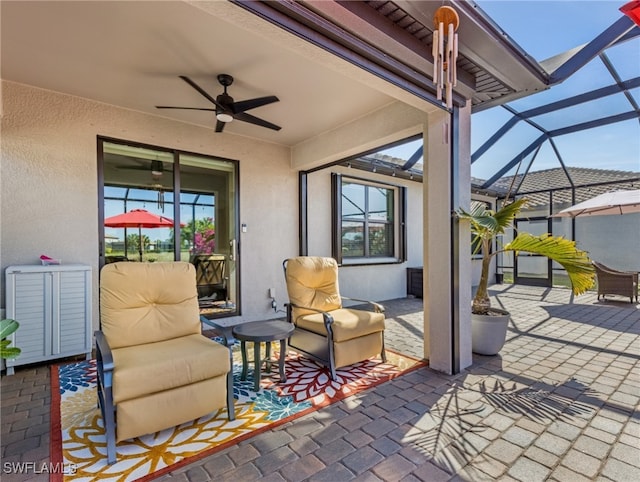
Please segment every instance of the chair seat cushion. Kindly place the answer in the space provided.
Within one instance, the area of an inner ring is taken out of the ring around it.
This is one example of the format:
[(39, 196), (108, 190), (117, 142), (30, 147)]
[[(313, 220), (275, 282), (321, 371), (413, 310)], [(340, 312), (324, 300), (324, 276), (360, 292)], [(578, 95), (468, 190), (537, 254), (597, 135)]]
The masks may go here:
[[(380, 313), (346, 308), (341, 308), (329, 312), (335, 320), (332, 326), (335, 342), (342, 342), (385, 330), (385, 318), (384, 313)], [(320, 312), (299, 317), (296, 322), (297, 326), (322, 335), (328, 335), (324, 326), (323, 316)]]
[(116, 349), (112, 350), (115, 369), (113, 377), (113, 397), (115, 403), (187, 385), (226, 374), (230, 369), (230, 357), (228, 348), (199, 334), (195, 334), (164, 341)]

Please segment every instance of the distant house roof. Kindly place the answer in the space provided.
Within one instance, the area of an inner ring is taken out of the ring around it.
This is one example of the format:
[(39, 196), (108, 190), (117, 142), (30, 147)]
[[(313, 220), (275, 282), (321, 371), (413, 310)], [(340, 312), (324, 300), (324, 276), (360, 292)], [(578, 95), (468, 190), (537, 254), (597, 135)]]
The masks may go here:
[[(511, 187), (520, 196), (525, 196), (530, 200), (529, 207), (549, 204), (549, 191), (553, 191), (553, 204), (571, 205), (589, 199), (605, 192), (616, 190), (637, 189), (640, 184), (640, 172), (573, 167), (569, 167), (565, 170), (561, 168), (556, 168), (532, 172), (515, 176), (502, 177), (491, 186), (491, 190), (500, 197), (506, 195)], [(472, 186), (477, 189), (485, 182), (481, 179), (472, 178)], [(575, 187), (575, 199), (572, 199), (571, 187)]]

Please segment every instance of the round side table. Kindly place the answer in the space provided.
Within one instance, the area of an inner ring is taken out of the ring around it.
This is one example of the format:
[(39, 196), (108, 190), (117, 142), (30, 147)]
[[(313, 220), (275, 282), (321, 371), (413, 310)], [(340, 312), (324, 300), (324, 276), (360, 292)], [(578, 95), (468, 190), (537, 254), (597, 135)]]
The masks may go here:
[[(262, 362), (265, 362), (267, 371), (270, 372), (271, 364), (270, 357), (271, 349), (271, 342), (276, 341), (280, 341), (280, 355), (278, 363), (279, 369), (280, 381), (285, 383), (286, 377), (284, 367), (287, 348), (287, 340), (294, 331), (294, 324), (285, 321), (272, 320), (268, 321), (264, 321), (245, 323), (233, 327), (233, 334), (241, 343), (242, 364), (243, 364), (241, 380), (246, 380), (248, 367), (246, 348), (246, 341), (254, 342), (254, 391), (258, 392), (260, 387), (261, 371)], [(262, 359), (260, 353), (261, 343), (266, 342), (266, 358)]]

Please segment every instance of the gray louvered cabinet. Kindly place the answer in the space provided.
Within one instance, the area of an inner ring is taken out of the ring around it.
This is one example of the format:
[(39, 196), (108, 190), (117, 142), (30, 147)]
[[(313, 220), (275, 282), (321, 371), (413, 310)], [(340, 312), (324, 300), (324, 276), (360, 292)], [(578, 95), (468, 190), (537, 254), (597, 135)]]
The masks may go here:
[(49, 266), (26, 265), (22, 266), (11, 266), (6, 269), (6, 317), (17, 320), (21, 326), (11, 337), (11, 345), (22, 349), (21, 354), (15, 359), (6, 361), (7, 375), (13, 374), (15, 366), (84, 354), (90, 359), (92, 349), (91, 326), (91, 267), (86, 265), (57, 265)]

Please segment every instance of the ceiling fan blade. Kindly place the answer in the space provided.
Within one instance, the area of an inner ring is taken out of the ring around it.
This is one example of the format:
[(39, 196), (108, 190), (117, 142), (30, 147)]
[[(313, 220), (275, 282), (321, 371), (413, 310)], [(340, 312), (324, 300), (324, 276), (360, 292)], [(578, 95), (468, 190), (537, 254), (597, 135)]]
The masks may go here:
[(269, 122), (259, 118), (243, 112), (234, 115), (234, 120), (237, 120), (257, 125), (278, 131), (282, 128), (281, 127)]
[(187, 107), (167, 106), (155, 106), (156, 108), (161, 109), (182, 109), (191, 110), (210, 111), (214, 112), (217, 110), (213, 108), (203, 108)]
[(213, 103), (217, 107), (223, 109), (224, 107), (220, 104), (211, 96), (192, 80), (189, 78), (185, 76), (180, 76), (180, 78), (186, 82), (196, 90), (208, 100)]
[(222, 132), (226, 124), (226, 123), (219, 120), (218, 121), (217, 119), (215, 132)]
[(279, 101), (278, 97), (274, 96), (266, 96), (264, 97), (256, 98), (237, 102), (233, 103), (231, 107), (234, 113), (239, 113), (262, 106)]

